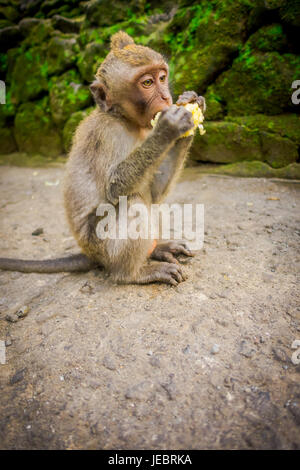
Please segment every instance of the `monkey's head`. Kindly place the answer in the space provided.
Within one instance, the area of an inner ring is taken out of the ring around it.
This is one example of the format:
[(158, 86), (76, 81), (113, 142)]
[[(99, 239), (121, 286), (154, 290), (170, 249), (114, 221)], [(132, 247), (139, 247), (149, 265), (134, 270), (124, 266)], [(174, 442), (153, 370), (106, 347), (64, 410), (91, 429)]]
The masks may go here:
[(96, 79), (90, 87), (96, 102), (103, 111), (113, 110), (118, 112), (141, 128), (151, 127), (150, 122), (158, 112), (168, 108), (172, 103), (172, 98), (169, 90), (168, 79), (169, 68), (162, 55), (149, 48), (135, 44), (132, 38), (124, 32), (120, 31), (111, 37), (111, 50), (99, 68), (96, 74)]

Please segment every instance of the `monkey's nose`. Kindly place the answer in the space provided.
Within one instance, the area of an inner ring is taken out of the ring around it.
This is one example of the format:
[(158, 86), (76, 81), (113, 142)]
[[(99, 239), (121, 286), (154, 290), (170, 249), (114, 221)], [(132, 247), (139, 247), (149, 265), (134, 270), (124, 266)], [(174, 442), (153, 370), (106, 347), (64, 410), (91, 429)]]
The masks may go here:
[(161, 97), (163, 102), (169, 107), (170, 105), (171, 107), (172, 101), (172, 100), (170, 96), (166, 95), (162, 95)]

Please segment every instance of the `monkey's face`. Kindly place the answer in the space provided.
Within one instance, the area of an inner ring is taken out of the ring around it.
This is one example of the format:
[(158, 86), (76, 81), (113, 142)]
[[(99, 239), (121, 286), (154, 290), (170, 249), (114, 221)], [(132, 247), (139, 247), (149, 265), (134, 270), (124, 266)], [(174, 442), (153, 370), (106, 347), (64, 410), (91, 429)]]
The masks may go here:
[(139, 127), (146, 128), (151, 128), (151, 121), (157, 113), (171, 106), (172, 102), (172, 98), (169, 90), (168, 77), (168, 66), (165, 64), (159, 64), (155, 66), (139, 67), (134, 76), (130, 81), (129, 86), (129, 92), (126, 97), (123, 97), (122, 108), (128, 118), (136, 123)]

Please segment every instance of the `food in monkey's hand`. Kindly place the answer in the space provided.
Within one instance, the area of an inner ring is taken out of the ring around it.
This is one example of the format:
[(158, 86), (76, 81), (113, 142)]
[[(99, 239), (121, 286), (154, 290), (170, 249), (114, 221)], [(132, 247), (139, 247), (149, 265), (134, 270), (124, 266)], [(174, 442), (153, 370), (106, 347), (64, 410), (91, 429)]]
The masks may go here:
[[(191, 129), (182, 135), (182, 137), (187, 137), (193, 135), (198, 126), (200, 135), (202, 135), (206, 132), (203, 126), (204, 116), (201, 109), (198, 105), (197, 103), (188, 103), (184, 105), (185, 108), (192, 113), (193, 117), (194, 124), (194, 128)], [(155, 117), (151, 122), (152, 127), (155, 127), (159, 118), (162, 112), (158, 112)]]

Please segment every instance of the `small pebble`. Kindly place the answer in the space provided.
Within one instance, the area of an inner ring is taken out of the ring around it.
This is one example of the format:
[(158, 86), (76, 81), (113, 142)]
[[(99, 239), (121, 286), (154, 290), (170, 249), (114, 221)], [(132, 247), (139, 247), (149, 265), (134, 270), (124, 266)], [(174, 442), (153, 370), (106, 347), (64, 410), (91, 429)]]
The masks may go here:
[(44, 231), (42, 227), (38, 228), (32, 232), (32, 236), (38, 236), (44, 233)]
[(29, 311), (29, 307), (28, 306), (24, 306), (16, 312), (16, 314), (18, 318), (22, 318), (26, 317)]
[(5, 317), (5, 319), (9, 322), (14, 323), (18, 321), (19, 317), (15, 314), (7, 314)]
[(103, 366), (112, 371), (116, 370), (116, 366), (113, 360), (110, 356), (105, 356), (102, 362)]
[(214, 344), (212, 347), (210, 352), (212, 353), (210, 354), (217, 354), (220, 350), (220, 346), (218, 344)]

